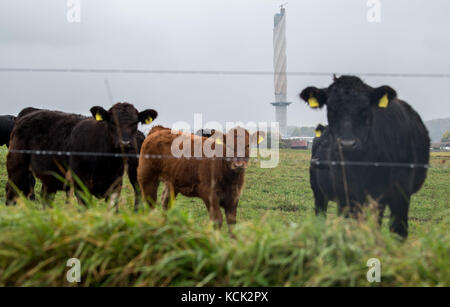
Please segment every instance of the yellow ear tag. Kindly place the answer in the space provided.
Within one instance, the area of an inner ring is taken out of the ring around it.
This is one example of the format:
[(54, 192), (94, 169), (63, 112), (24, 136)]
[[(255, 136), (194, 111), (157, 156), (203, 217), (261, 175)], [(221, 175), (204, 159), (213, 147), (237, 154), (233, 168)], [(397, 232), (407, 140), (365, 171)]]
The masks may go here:
[(153, 120), (150, 116), (145, 122), (145, 124), (149, 125), (150, 124), (154, 121)]
[(219, 145), (223, 145), (223, 141), (219, 138), (218, 137), (215, 141), (216, 144)]
[(389, 100), (387, 94), (385, 94), (380, 100), (378, 106), (381, 108), (387, 108), (389, 103)]
[(95, 116), (96, 121), (103, 121), (103, 119), (101, 115), (99, 114), (101, 113), (97, 113)]
[(315, 133), (316, 138), (320, 138), (322, 134), (323, 133), (319, 130), (316, 130)]
[(315, 97), (310, 97), (312, 98), (309, 98), (308, 102), (311, 108), (317, 108), (319, 107), (319, 103)]
[(264, 137), (260, 136), (259, 135), (257, 142), (257, 144), (259, 144), (263, 142), (264, 141)]

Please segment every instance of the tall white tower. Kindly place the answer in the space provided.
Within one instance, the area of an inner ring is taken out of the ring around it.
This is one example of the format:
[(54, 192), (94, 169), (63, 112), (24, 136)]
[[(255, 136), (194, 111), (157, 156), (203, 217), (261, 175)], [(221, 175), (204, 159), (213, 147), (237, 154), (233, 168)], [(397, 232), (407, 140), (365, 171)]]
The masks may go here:
[(287, 69), (286, 40), (286, 18), (284, 5), (282, 5), (279, 13), (275, 14), (274, 19), (274, 32), (273, 36), (274, 54), (274, 76), (275, 98), (275, 102), (271, 103), (276, 108), (276, 120), (279, 124), (281, 137), (286, 137), (287, 133), (287, 108), (291, 103), (287, 101), (287, 77), (286, 73)]

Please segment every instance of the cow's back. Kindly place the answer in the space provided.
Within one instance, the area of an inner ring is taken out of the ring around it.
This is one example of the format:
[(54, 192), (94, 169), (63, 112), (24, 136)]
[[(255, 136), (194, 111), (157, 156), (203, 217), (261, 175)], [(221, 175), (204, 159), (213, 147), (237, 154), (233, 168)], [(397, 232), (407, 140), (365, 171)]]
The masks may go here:
[(3, 116), (0, 116), (0, 146), (7, 145), (9, 145), (10, 135), (13, 129), (14, 125), (14, 117), (12, 116), (7, 115)]
[(190, 134), (185, 134), (181, 132), (174, 133), (169, 129), (159, 129), (153, 133), (149, 133), (142, 147), (138, 171), (139, 181), (142, 182), (144, 176), (156, 176), (161, 180), (165, 182), (170, 182), (176, 186), (179, 192), (187, 196), (197, 196), (199, 186), (206, 177), (210, 178), (211, 174), (211, 165), (218, 161), (210, 160), (187, 159), (185, 156), (177, 158), (178, 154), (173, 155), (172, 150), (173, 144), (179, 144), (191, 142), (191, 155), (193, 154), (194, 146), (194, 141), (196, 138), (203, 143), (206, 138)]
[(65, 150), (72, 130), (84, 117), (79, 115), (53, 111), (37, 111), (22, 117), (17, 120), (11, 136), (14, 141), (14, 145), (21, 148), (19, 149), (40, 150)]
[[(53, 111), (37, 111), (20, 118), (16, 122), (13, 130), (11, 134), (10, 151), (19, 150), (44, 151), (66, 151), (70, 134), (74, 126), (84, 118), (79, 115)], [(41, 155), (33, 154), (31, 157), (31, 165), (34, 172), (38, 176), (51, 170), (57, 170), (58, 168), (55, 164), (55, 155)], [(60, 165), (66, 168), (67, 164), (67, 159), (65, 155), (56, 157)]]

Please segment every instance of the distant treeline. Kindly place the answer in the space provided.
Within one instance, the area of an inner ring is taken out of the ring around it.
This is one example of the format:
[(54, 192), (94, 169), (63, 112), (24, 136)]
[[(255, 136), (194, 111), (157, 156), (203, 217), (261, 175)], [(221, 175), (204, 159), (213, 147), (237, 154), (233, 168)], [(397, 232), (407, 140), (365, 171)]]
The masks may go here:
[(442, 119), (439, 119), (427, 121), (426, 120), (425, 124), (429, 131), (432, 142), (440, 142), (443, 136), (446, 131), (450, 131), (450, 118), (446, 118)]
[(292, 137), (314, 137), (315, 133), (315, 127), (304, 127), (288, 126), (287, 129), (287, 136)]
[[(429, 131), (432, 142), (440, 142), (443, 136), (446, 131), (450, 131), (450, 118), (445, 118), (443, 119), (438, 119), (427, 121), (426, 120), (425, 124)], [(287, 126), (287, 137), (314, 137), (315, 133), (315, 127), (307, 127)]]

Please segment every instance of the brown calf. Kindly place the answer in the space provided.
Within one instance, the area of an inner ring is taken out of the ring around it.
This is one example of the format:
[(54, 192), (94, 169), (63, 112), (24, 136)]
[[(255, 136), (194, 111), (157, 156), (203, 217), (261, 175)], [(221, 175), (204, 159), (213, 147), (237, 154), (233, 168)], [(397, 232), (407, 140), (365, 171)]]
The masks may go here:
[[(257, 132), (251, 135), (245, 129), (238, 127), (231, 130), (225, 135), (217, 132), (210, 138), (202, 137), (191, 134), (185, 134), (181, 132), (173, 132), (169, 128), (155, 127), (148, 135), (142, 147), (138, 171), (138, 179), (144, 199), (152, 206), (156, 203), (158, 186), (161, 181), (166, 185), (161, 198), (163, 208), (167, 209), (170, 201), (175, 199), (178, 193), (190, 197), (200, 197), (206, 205), (210, 218), (220, 229), (223, 219), (220, 207), (224, 208), (230, 232), (236, 221), (236, 212), (239, 199), (243, 188), (245, 171), (248, 166), (250, 150), (250, 145), (260, 143), (266, 135), (262, 132)], [(190, 155), (194, 157), (194, 147), (199, 144), (204, 148), (208, 148), (213, 151), (214, 155), (200, 151), (200, 159), (175, 156), (172, 150), (173, 144), (181, 150), (186, 149), (189, 156), (189, 148), (183, 146), (191, 144)]]

